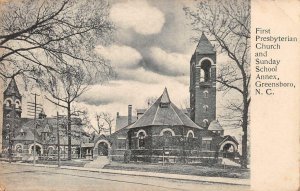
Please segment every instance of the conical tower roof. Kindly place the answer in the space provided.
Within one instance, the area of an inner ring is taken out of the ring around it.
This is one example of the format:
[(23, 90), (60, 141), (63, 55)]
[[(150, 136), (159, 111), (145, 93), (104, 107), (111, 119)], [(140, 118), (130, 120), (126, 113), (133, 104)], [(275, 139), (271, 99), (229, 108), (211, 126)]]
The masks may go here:
[(151, 126), (163, 125), (170, 126), (178, 126), (176, 125), (191, 127), (199, 129), (203, 129), (196, 124), (186, 115), (171, 102), (166, 87), (163, 93), (155, 102), (149, 109), (147, 109), (143, 116), (141, 116), (132, 126), (128, 127), (131, 128)]
[(167, 88), (165, 88), (163, 94), (162, 94), (160, 102), (163, 103), (170, 103), (171, 102), (168, 94)]
[(4, 91), (4, 96), (10, 96), (14, 95), (18, 98), (21, 98), (21, 95), (18, 89), (16, 82), (14, 78), (13, 77), (8, 85), (7, 89)]
[(215, 52), (214, 48), (204, 33), (203, 32), (201, 36), (198, 44), (195, 51), (196, 52), (200, 54), (214, 54)]

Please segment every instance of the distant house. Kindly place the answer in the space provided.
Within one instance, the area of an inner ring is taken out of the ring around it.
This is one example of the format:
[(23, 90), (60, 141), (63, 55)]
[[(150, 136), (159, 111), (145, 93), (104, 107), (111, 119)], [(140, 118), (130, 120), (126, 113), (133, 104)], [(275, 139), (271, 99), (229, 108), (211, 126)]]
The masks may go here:
[[(47, 117), (43, 110), (39, 114), (36, 122), (32, 119), (24, 118), (21, 117), (22, 111), (22, 97), (19, 91), (16, 83), (13, 78), (4, 92), (3, 119), (2, 132), (2, 152), (6, 156), (11, 148), (13, 157), (24, 160), (33, 160), (34, 141), (35, 139), (36, 157), (53, 158), (57, 157), (58, 147), (58, 126), (59, 128), (59, 138), (60, 142), (59, 146), (60, 148), (61, 158), (67, 158), (67, 148), (68, 142), (67, 137), (66, 126), (64, 125), (55, 118), (51, 118)], [(80, 153), (80, 149), (84, 144), (89, 142), (89, 135), (83, 130), (83, 126), (80, 119), (76, 118), (72, 118), (72, 137), (71, 141), (72, 145), (72, 158), (78, 158)], [(81, 154), (85, 155), (85, 153), (81, 153)]]

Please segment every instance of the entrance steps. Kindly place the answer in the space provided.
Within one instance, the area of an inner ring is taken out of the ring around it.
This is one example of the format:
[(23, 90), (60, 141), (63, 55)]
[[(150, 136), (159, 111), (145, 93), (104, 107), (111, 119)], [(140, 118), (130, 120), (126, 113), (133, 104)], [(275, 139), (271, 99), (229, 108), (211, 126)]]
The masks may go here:
[(232, 166), (236, 166), (238, 167), (241, 165), (238, 163), (234, 162), (234, 161), (227, 158), (223, 158), (222, 161), (222, 165)]
[(106, 156), (98, 156), (97, 159), (94, 160), (89, 163), (85, 164), (84, 167), (87, 168), (98, 168), (102, 169), (105, 165), (109, 164), (110, 162), (109, 158)]
[[(24, 156), (23, 158), (22, 156), (22, 160), (33, 161), (34, 159), (34, 157), (32, 156)], [(39, 156), (35, 156), (35, 160), (38, 160), (39, 158)]]

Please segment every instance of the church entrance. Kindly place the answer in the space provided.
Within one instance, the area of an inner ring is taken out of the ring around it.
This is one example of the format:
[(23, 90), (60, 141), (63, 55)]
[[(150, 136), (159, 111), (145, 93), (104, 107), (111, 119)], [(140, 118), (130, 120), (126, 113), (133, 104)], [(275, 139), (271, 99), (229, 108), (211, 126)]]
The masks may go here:
[(98, 155), (101, 156), (108, 156), (108, 144), (104, 142), (100, 142), (98, 145)]
[(225, 158), (229, 158), (234, 159), (235, 157), (235, 150), (234, 146), (230, 143), (228, 143), (224, 145), (223, 150), (223, 157)]
[[(36, 145), (36, 150), (35, 150), (37, 155), (40, 156), (42, 153), (42, 149), (40, 145)], [(31, 148), (31, 153), (33, 156), (34, 146), (35, 145), (32, 145)]]

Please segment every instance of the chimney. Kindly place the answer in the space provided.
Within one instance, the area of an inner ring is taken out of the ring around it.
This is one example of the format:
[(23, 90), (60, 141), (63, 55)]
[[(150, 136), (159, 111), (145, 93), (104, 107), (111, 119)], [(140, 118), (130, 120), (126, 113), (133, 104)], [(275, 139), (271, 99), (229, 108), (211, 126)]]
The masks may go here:
[(132, 123), (132, 105), (128, 105), (128, 125)]

